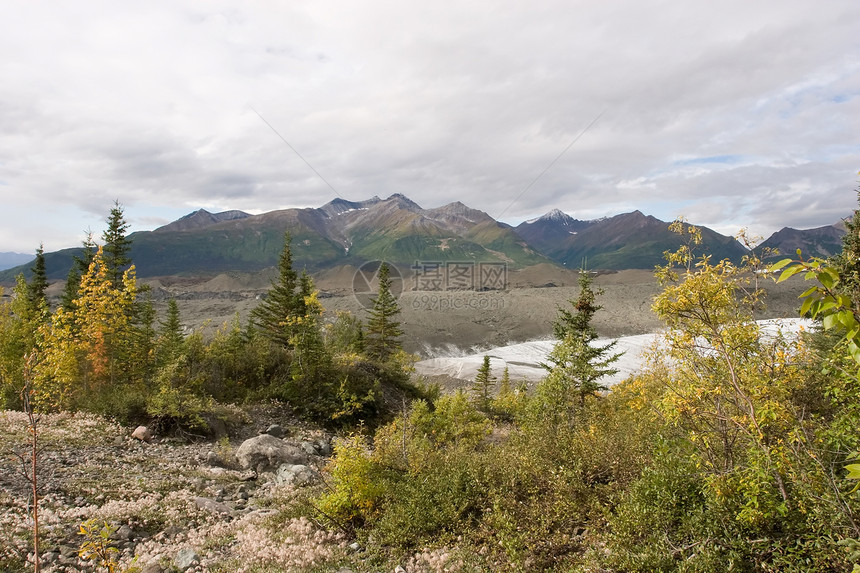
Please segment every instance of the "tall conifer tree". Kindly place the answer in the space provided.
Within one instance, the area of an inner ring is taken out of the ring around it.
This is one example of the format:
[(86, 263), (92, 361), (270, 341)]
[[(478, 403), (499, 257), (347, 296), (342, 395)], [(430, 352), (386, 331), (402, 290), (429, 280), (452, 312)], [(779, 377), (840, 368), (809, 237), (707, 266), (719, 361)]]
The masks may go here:
[(107, 220), (107, 227), (102, 236), (104, 242), (103, 251), (103, 261), (114, 288), (122, 288), (123, 273), (131, 264), (130, 253), (132, 242), (126, 235), (130, 225), (125, 219), (122, 207), (116, 200)]
[(28, 299), (30, 304), (33, 309), (38, 309), (43, 303), (47, 306), (47, 300), (46, 291), (48, 284), (44, 254), (43, 244), (41, 244), (36, 251), (36, 257), (34, 265), (31, 269), (33, 274), (32, 279), (28, 285)]
[(86, 237), (82, 243), (82, 247), (81, 256), (74, 255), (74, 263), (67, 276), (66, 283), (61, 299), (61, 306), (68, 311), (74, 310), (75, 301), (78, 296), (81, 278), (88, 272), (89, 267), (93, 260), (97, 249), (97, 245), (93, 239), (93, 232), (88, 230)]
[(496, 379), (491, 372), (491, 363), (490, 356), (484, 355), (482, 365), (478, 370), (472, 389), (477, 408), (485, 412), (489, 412), (492, 399), (492, 389), (495, 385)]
[(543, 366), (549, 370), (547, 378), (540, 384), (539, 391), (543, 398), (543, 402), (554, 415), (563, 414), (570, 416), (573, 408), (584, 405), (585, 398), (607, 388), (598, 382), (602, 377), (619, 372), (612, 366), (622, 355), (612, 353), (616, 340), (605, 345), (594, 344), (598, 334), (591, 323), (594, 315), (601, 307), (594, 302), (601, 291), (592, 289), (593, 275), (584, 268), (579, 273), (580, 292), (578, 298), (570, 301), (574, 310), (559, 309), (559, 318), (554, 325), (554, 333), (560, 339), (548, 357), (549, 363)]
[(367, 323), (365, 343), (366, 350), (369, 357), (380, 362), (385, 362), (397, 351), (401, 349), (399, 338), (403, 333), (399, 322), (395, 320), (401, 309), (391, 291), (391, 281), (389, 267), (384, 261), (380, 266), (378, 272), (378, 295), (372, 299), (373, 307), (368, 309), (369, 317)]
[(277, 282), (273, 282), (271, 287), (265, 299), (252, 311), (251, 320), (255, 327), (270, 341), (280, 346), (290, 347), (291, 328), (288, 323), (288, 319), (303, 314), (303, 302), (297, 290), (299, 283), (297, 274), (293, 268), (290, 233), (286, 232), (284, 236), (284, 246), (279, 261), (279, 274)]
[(168, 301), (168, 307), (165, 319), (159, 323), (158, 339), (156, 351), (159, 366), (164, 366), (179, 357), (182, 353), (185, 339), (177, 301), (172, 298)]

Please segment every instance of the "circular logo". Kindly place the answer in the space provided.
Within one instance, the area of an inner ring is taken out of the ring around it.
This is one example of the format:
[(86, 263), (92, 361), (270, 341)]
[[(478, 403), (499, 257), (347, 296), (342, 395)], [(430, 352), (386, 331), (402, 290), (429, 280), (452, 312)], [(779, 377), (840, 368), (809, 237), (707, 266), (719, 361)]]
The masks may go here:
[(365, 308), (373, 308), (373, 300), (378, 295), (379, 285), (378, 276), (380, 267), (384, 264), (388, 267), (390, 283), (390, 290), (392, 295), (395, 299), (399, 298), (404, 289), (403, 279), (397, 267), (384, 261), (375, 260), (367, 262), (361, 265), (356, 271), (353, 277), (352, 288), (354, 296), (361, 306)]

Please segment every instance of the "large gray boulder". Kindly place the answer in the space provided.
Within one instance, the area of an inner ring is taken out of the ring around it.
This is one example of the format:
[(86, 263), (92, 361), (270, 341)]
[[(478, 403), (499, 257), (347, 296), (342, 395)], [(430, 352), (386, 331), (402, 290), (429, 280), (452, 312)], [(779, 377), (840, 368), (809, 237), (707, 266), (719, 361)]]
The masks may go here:
[(259, 472), (274, 470), (283, 464), (306, 464), (308, 455), (300, 448), (268, 434), (264, 434), (249, 439), (243, 442), (236, 451), (237, 462), (244, 469), (253, 469)]

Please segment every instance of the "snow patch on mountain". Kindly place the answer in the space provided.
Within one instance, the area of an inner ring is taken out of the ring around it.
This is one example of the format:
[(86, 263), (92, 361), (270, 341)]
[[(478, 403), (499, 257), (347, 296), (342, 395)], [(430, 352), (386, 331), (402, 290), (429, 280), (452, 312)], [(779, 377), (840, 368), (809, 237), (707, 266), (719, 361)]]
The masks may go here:
[(559, 209), (556, 208), (543, 215), (539, 217), (526, 221), (527, 224), (532, 224), (536, 223), (540, 221), (556, 221), (566, 223), (573, 219), (571, 217)]

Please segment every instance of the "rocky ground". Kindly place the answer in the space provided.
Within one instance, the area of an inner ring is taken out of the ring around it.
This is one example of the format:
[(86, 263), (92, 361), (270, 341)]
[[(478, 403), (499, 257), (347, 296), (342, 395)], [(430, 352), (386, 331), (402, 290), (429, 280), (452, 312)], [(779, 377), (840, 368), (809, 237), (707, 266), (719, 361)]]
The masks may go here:
[[(37, 427), (40, 450), (37, 458), (42, 572), (107, 571), (78, 554), (87, 537), (80, 532), (83, 523), (97, 532), (108, 525), (106, 544), (121, 571), (261, 572), (266, 571), (351, 572), (393, 570), (397, 564), (370, 563), (364, 551), (339, 531), (323, 528), (315, 519), (306, 517), (308, 494), (324, 486), (319, 473), (331, 452), (331, 436), (297, 422), (284, 407), (274, 406), (235, 413), (232, 435), (216, 441), (193, 441), (155, 437), (149, 442), (133, 438), (131, 429), (91, 415), (54, 414), (41, 416)], [(22, 412), (0, 412), (0, 547), (0, 571), (32, 571), (32, 495), (22, 470), (28, 465), (28, 420)], [(404, 571), (440, 571), (454, 563), (443, 550), (434, 549), (403, 559)], [(254, 454), (246, 452), (248, 443), (263, 449)]]
[[(77, 553), (86, 540), (79, 528), (87, 522), (98, 531), (107, 523), (107, 543), (123, 571), (225, 571), (238, 572), (289, 571), (360, 573), (367, 571), (467, 571), (481, 568), (467, 565), (471, 558), (437, 546), (394, 562), (367, 554), (343, 533), (321, 527), (307, 504), (308, 493), (326, 487), (319, 477), (330, 452), (331, 436), (298, 422), (285, 407), (274, 406), (231, 413), (228, 434), (215, 441), (155, 437), (150, 443), (132, 438), (132, 429), (89, 415), (54, 414), (41, 416), (38, 428), (39, 443), (38, 468), (42, 571), (54, 572), (103, 570)], [(506, 290), (438, 292), (405, 290), (400, 297), (407, 349), (427, 357), (448, 354), (467, 354), (491, 347), (549, 337), (558, 306), (577, 296), (576, 273), (551, 267), (510, 273)], [(0, 571), (32, 570), (32, 501), (25, 473), (28, 437), (27, 418), (20, 412), (0, 412)], [(170, 297), (177, 297), (185, 324), (193, 328), (214, 328), (238, 315), (244, 321), (270, 283), (267, 274), (216, 277), (208, 280), (151, 280), (157, 304), (163, 306)], [(661, 325), (649, 308), (659, 288), (649, 271), (625, 271), (597, 276), (596, 285), (604, 289), (603, 309), (594, 320), (603, 336), (637, 335), (653, 331)], [(238, 447), (275, 423), (286, 430), (283, 442), (295, 456), (279, 465), (239, 464)], [(328, 311), (349, 310), (360, 315), (363, 309), (351, 289), (353, 270), (346, 268), (316, 278)], [(802, 280), (780, 285), (769, 284), (769, 308), (760, 318), (794, 316)]]

